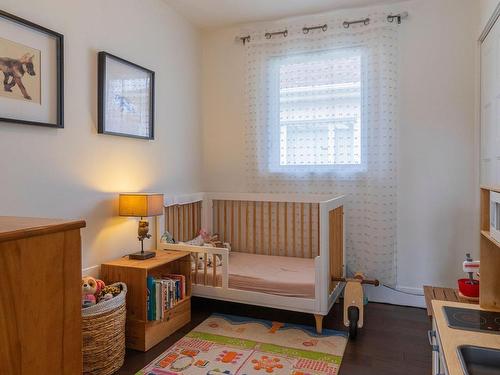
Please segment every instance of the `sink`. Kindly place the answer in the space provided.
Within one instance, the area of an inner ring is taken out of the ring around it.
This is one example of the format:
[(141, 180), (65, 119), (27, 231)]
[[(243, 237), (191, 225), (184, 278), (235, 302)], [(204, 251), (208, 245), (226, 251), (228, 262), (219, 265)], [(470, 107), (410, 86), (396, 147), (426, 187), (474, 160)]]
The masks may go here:
[(471, 346), (460, 346), (458, 349), (458, 354), (460, 358), (465, 375), (496, 375), (500, 374), (500, 350)]

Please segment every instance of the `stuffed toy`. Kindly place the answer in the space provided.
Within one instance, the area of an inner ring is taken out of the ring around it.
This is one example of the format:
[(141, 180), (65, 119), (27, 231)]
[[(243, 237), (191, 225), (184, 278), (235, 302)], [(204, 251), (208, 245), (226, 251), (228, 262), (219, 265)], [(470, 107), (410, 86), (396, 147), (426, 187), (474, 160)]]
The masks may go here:
[[(205, 259), (204, 255), (206, 254), (204, 253), (191, 253), (192, 259), (192, 270), (194, 270), (196, 266), (199, 269), (204, 269)], [(207, 255), (207, 267), (213, 267), (213, 258), (211, 255)], [(222, 261), (220, 256), (218, 254), (216, 257), (216, 266), (218, 267), (222, 265)]]
[[(229, 242), (222, 242), (219, 238), (219, 234), (215, 234), (211, 236), (209, 241), (204, 245), (219, 248), (224, 248), (228, 249), (229, 253), (231, 250), (231, 246)], [(216, 260), (216, 266), (221, 266), (222, 264), (222, 257), (221, 255), (217, 255)], [(209, 266), (213, 266), (212, 263), (213, 263), (212, 259), (209, 259)]]
[[(221, 256), (217, 254), (215, 258), (216, 260), (216, 266), (219, 267), (222, 265), (222, 258)], [(213, 257), (209, 257), (208, 261), (207, 262), (208, 267), (213, 267)]]
[(202, 237), (205, 243), (209, 242), (211, 238), (210, 234), (205, 230), (204, 229), (200, 229), (199, 235)]
[(205, 245), (208, 246), (220, 248), (226, 248), (230, 251), (231, 251), (231, 247), (229, 242), (222, 242), (219, 238), (219, 234), (215, 234), (213, 235), (208, 237), (206, 241), (205, 240)]
[(192, 263), (192, 270), (196, 269), (195, 268), (199, 269), (203, 269), (204, 267), (204, 253), (193, 253), (192, 251), (191, 255), (192, 259), (191, 265)]
[[(231, 247), (229, 243), (220, 241), (218, 234), (210, 235), (205, 229), (201, 229), (197, 237), (189, 241), (180, 243), (188, 245), (199, 246), (203, 246), (221, 248), (226, 248), (231, 252)], [(203, 269), (205, 262), (205, 257), (204, 253), (199, 253), (191, 252), (192, 262), (192, 270), (199, 269)], [(207, 262), (207, 267), (213, 267), (213, 257), (208, 255)], [(222, 266), (222, 258), (219, 254), (216, 257), (216, 266)]]
[[(199, 230), (198, 236), (189, 241), (184, 242), (180, 242), (180, 243), (188, 245), (198, 246), (202, 246), (206, 244), (211, 242), (214, 237), (209, 234), (206, 230), (202, 229)], [(217, 236), (218, 239), (218, 235), (214, 235)]]
[(181, 242), (178, 243), (181, 244), (195, 246), (203, 246), (204, 242), (204, 241), (201, 235), (198, 235), (198, 236), (189, 241)]
[(172, 235), (167, 231), (165, 231), (162, 236), (161, 238), (161, 242), (163, 242), (173, 244), (176, 242)]
[(83, 277), (82, 280), (82, 307), (84, 308), (89, 307), (97, 303), (96, 297), (100, 295), (101, 290), (105, 287), (104, 281), (96, 279), (92, 277)]
[(105, 301), (109, 300), (116, 296), (120, 294), (122, 290), (122, 288), (121, 284), (118, 286), (112, 285), (106, 286), (102, 289), (100, 293), (98, 302)]

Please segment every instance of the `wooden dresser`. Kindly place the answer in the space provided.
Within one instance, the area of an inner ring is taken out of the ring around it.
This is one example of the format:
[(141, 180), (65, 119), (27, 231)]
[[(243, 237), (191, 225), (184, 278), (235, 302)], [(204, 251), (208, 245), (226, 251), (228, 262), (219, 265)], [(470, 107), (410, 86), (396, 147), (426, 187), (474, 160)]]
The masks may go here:
[(62, 220), (0, 216), (0, 374), (80, 374), (82, 370), (81, 307), (81, 247), (80, 228), (85, 227), (85, 221), (66, 221)]

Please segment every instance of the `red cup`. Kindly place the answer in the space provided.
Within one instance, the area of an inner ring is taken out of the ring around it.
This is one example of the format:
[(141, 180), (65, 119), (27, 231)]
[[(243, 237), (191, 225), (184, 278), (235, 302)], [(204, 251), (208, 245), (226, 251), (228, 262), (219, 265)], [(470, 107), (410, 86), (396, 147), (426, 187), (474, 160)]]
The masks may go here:
[(459, 291), (465, 296), (468, 297), (475, 298), (479, 297), (479, 280), (473, 280), (472, 284), (470, 280), (470, 279), (465, 278), (463, 279), (459, 279), (458, 282)]

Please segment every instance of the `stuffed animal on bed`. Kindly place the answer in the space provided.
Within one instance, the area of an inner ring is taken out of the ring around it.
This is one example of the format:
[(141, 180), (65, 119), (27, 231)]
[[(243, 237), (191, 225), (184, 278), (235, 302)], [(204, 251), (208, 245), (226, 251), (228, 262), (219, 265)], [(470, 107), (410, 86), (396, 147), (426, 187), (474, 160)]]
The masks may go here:
[[(205, 259), (204, 255), (206, 254), (204, 253), (193, 253), (191, 254), (192, 258), (192, 269), (194, 270), (196, 266), (199, 269), (204, 269)], [(207, 266), (209, 267), (213, 267), (213, 257), (209, 255), (207, 255)], [(222, 260), (221, 258), (218, 254), (216, 257), (216, 266), (218, 267), (222, 265)]]
[(192, 252), (191, 254), (192, 260), (191, 265), (192, 263), (192, 270), (199, 269), (203, 269), (204, 267), (204, 253), (196, 253)]
[(196, 246), (202, 246), (210, 239), (210, 235), (204, 229), (200, 229), (198, 236), (194, 238), (191, 240), (184, 242), (178, 242), (181, 244)]
[(202, 236), (200, 235), (198, 235), (198, 236), (189, 241), (184, 242), (180, 242), (178, 243), (188, 245), (195, 246), (203, 246), (205, 242)]
[[(198, 236), (191, 240), (186, 242), (182, 242), (183, 244), (197, 246), (204, 246), (222, 248), (226, 248), (231, 252), (231, 247), (229, 243), (220, 241), (218, 234), (211, 235), (203, 229), (201, 229)], [(204, 269), (205, 259), (204, 253), (196, 253), (191, 253), (192, 259), (192, 269)], [(207, 256), (207, 267), (213, 267), (213, 256)], [(218, 267), (222, 265), (222, 258), (219, 254), (216, 257), (216, 266)]]
[[(222, 257), (220, 255), (216, 255), (215, 260), (216, 258), (216, 265), (217, 267), (222, 266)], [(213, 267), (213, 257), (209, 257), (208, 262), (207, 262), (209, 267)]]
[(175, 240), (171, 234), (167, 231), (165, 231), (162, 236), (161, 238), (161, 242), (170, 243), (172, 244), (175, 243)]

